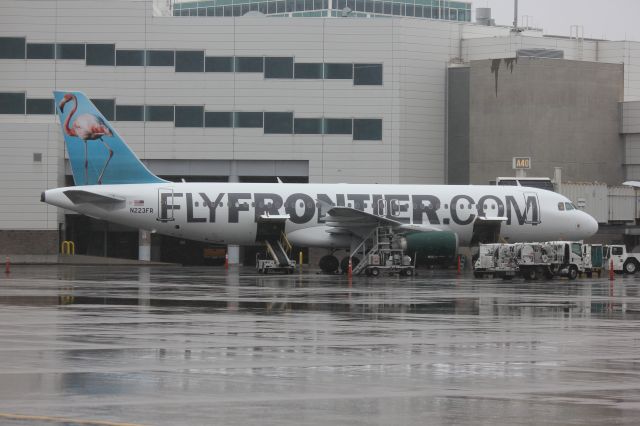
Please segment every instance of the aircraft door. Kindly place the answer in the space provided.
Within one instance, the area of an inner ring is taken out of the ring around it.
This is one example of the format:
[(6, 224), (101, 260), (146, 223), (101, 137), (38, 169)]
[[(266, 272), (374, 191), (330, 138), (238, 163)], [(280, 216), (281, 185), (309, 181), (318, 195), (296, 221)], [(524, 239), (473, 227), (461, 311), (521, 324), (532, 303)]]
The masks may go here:
[(528, 224), (537, 225), (541, 223), (541, 210), (539, 201), (538, 194), (534, 192), (524, 192), (525, 212), (525, 223)]
[(382, 217), (386, 216), (387, 210), (387, 205), (386, 200), (381, 198), (377, 200), (378, 210), (378, 215)]
[(389, 200), (388, 201), (388, 209), (391, 217), (397, 217), (399, 216), (401, 212), (400, 203), (398, 199), (391, 199)]
[(157, 220), (161, 222), (167, 222), (175, 220), (173, 207), (174, 203), (174, 197), (172, 188), (158, 188), (158, 215)]

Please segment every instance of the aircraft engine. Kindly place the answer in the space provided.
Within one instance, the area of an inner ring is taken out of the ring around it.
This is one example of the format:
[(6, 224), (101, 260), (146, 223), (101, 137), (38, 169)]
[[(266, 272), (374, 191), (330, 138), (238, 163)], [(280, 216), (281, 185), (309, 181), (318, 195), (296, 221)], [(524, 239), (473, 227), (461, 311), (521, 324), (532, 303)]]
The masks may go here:
[(457, 253), (458, 243), (458, 237), (454, 232), (440, 231), (433, 231), (431, 232), (416, 232), (400, 237), (396, 242), (396, 246), (403, 249), (410, 255), (417, 253), (419, 257), (455, 257)]

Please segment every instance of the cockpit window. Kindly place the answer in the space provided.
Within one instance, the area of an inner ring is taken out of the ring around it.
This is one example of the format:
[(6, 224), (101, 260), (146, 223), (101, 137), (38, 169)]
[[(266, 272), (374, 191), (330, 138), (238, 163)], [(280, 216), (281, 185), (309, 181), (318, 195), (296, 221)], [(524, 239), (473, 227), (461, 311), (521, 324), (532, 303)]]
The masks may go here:
[(559, 202), (558, 204), (558, 208), (560, 211), (564, 211), (565, 210), (565, 206), (563, 202)]
[(567, 203), (569, 202), (565, 203), (566, 209), (567, 210), (574, 210), (575, 208), (575, 206), (571, 203)]

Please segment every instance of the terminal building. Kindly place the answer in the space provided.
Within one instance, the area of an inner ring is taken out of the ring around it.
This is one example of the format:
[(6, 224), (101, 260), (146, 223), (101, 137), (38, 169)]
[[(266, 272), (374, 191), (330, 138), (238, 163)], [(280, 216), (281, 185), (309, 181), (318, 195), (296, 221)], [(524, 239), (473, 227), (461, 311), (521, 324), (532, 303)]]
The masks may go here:
[[(3, 199), (0, 218), (0, 254), (53, 254), (62, 240), (74, 240), (79, 253), (125, 257), (138, 256), (139, 231), (60, 211), (39, 201), (42, 190), (73, 183), (52, 98), (52, 89), (85, 91), (154, 173), (168, 180), (202, 181), (352, 183), (435, 184), (485, 184), (499, 176), (513, 175), (512, 157), (531, 157), (531, 176), (550, 176), (561, 166), (563, 182), (592, 182), (616, 188), (626, 179), (640, 179), (640, 43), (546, 36), (537, 30), (495, 26), (482, 9), (482, 22), (471, 23), (471, 2), (429, 0), (393, 2), (354, 0), (211, 1), (175, 3), (164, 0), (64, 1), (4, 1), (0, 5), (0, 193)], [(153, 260), (205, 261), (206, 246), (153, 235), (151, 251)], [(634, 208), (615, 221), (617, 238), (633, 234), (637, 214), (635, 191), (617, 189)], [(250, 264), (254, 252), (241, 249), (239, 261)], [(587, 212), (598, 203), (582, 196)], [(598, 218), (604, 225), (610, 222), (609, 212)]]

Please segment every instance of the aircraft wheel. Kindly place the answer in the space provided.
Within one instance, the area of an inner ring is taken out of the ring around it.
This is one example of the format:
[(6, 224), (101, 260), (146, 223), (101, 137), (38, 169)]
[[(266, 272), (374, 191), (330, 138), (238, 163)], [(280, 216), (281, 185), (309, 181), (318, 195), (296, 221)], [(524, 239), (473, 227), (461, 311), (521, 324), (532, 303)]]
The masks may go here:
[(624, 263), (623, 268), (625, 273), (628, 274), (635, 274), (638, 268), (638, 266), (635, 260), (629, 259)]
[(329, 274), (333, 274), (338, 271), (339, 265), (339, 261), (335, 256), (331, 255), (326, 255), (321, 258), (319, 262), (319, 266), (321, 270), (325, 273)]
[(570, 265), (568, 271), (568, 277), (570, 280), (574, 280), (577, 279), (578, 275), (578, 268), (574, 265)]
[(374, 267), (372, 268), (370, 268), (369, 271), (371, 276), (375, 277), (379, 276), (380, 272), (380, 270), (378, 268)]
[(550, 268), (546, 268), (544, 271), (544, 275), (547, 280), (549, 280), (553, 278), (554, 277), (554, 273)]
[(536, 273), (535, 269), (531, 268), (527, 268), (522, 271), (522, 275), (524, 279), (528, 281), (537, 279), (536, 278)]

